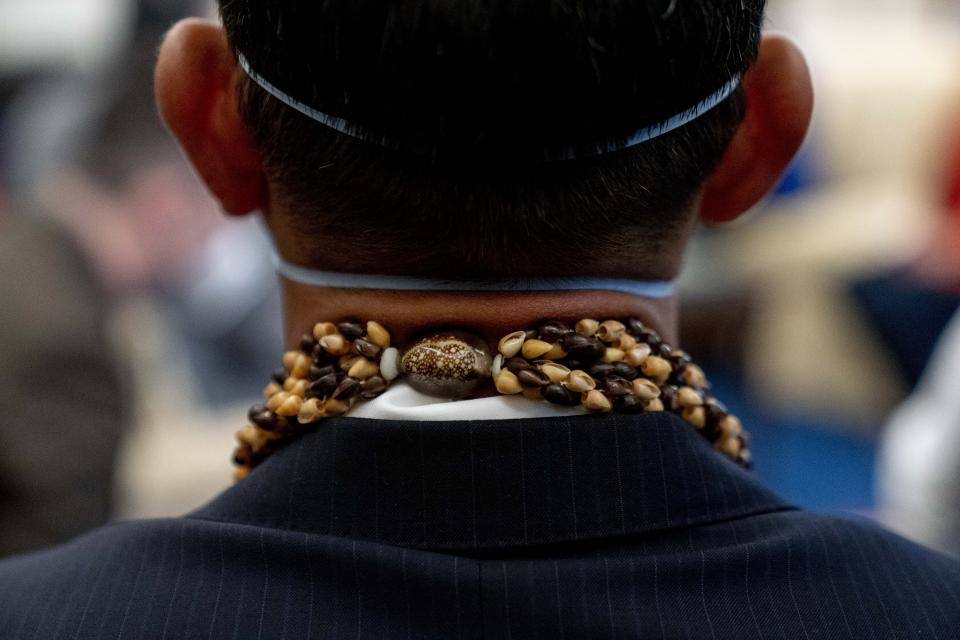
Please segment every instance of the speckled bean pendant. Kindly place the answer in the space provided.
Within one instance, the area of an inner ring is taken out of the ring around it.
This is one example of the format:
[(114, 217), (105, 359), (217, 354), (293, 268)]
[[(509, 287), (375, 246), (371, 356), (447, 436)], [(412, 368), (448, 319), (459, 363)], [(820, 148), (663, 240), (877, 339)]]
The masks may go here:
[(416, 343), (405, 352), (401, 361), (401, 369), (409, 385), (423, 393), (436, 397), (455, 399), (468, 397), (478, 386), (491, 376), (492, 357), (485, 343), (477, 337), (461, 331), (439, 332)]

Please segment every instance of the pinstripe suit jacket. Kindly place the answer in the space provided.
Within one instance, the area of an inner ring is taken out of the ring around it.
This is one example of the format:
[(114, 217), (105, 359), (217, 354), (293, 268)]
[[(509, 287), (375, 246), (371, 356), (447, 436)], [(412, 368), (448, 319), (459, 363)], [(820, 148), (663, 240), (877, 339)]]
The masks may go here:
[(609, 416), (497, 422), (407, 423), (338, 419), (301, 438), (203, 509), (181, 519), (117, 524), (49, 551), (0, 563), (0, 637), (5, 639), (114, 638), (125, 639), (486, 638), (960, 638), (960, 565), (860, 520), (819, 516), (794, 509), (715, 453), (687, 425), (668, 415)]

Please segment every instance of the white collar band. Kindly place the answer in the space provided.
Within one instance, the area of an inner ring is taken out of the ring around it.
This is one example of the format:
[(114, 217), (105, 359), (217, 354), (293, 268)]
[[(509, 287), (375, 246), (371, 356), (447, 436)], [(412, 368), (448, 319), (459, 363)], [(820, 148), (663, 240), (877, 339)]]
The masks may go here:
[(408, 291), (509, 292), (578, 291), (608, 291), (624, 293), (645, 298), (660, 299), (671, 297), (675, 292), (675, 284), (671, 281), (641, 281), (625, 279), (585, 278), (520, 278), (465, 280), (436, 279), (405, 276), (354, 274), (316, 270), (290, 263), (274, 251), (275, 265), (278, 273), (288, 280), (310, 286), (349, 289)]
[[(731, 79), (715, 92), (693, 107), (652, 126), (645, 127), (628, 136), (624, 142), (596, 146), (591, 155), (603, 155), (636, 146), (663, 136), (684, 126), (698, 119), (715, 108), (732, 95), (740, 85), (741, 78), (738, 76)], [(360, 140), (382, 144), (382, 141), (371, 140), (359, 134), (354, 126), (345, 119), (327, 114), (300, 102), (271, 83), (252, 68), (244, 54), (238, 54), (238, 62), (249, 78), (265, 91), (284, 104), (309, 118), (342, 134)], [(569, 160), (579, 157), (575, 151), (569, 150), (559, 158)]]

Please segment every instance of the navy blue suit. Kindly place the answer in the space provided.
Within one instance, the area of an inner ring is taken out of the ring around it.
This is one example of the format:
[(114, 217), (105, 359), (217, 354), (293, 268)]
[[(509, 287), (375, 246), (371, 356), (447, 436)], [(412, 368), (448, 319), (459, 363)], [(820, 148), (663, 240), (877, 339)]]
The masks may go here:
[(405, 423), (343, 419), (328, 421), (269, 460), (246, 480), (185, 518), (113, 525), (53, 550), (0, 563), (0, 637), (5, 639), (114, 638), (124, 639), (483, 638), (960, 638), (960, 565), (860, 520), (815, 515), (794, 509), (716, 453), (689, 426), (670, 415), (612, 415), (499, 422)]

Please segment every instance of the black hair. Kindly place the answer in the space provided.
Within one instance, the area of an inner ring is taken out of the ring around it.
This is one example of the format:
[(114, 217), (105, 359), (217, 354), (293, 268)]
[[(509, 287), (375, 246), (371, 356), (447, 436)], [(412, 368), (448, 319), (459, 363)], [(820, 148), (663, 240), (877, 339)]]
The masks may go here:
[[(722, 155), (746, 109), (742, 89), (697, 121), (651, 142), (617, 152), (594, 155), (596, 146), (620, 144), (633, 132), (688, 109), (748, 69), (756, 57), (765, 0), (317, 0), (220, 0), (221, 15), (232, 46), (260, 75), (301, 102), (350, 123), (367, 142), (334, 131), (285, 106), (246, 77), (240, 84), (240, 103), (271, 178), (309, 252), (310, 243), (349, 236), (361, 270), (384, 270), (382, 259), (392, 260), (397, 269), (474, 275), (566, 272), (573, 265), (600, 275), (604, 257), (643, 248), (650, 257), (687, 222), (693, 197)], [(570, 264), (550, 263), (561, 250)], [(639, 258), (636, 271), (657, 270)]]

